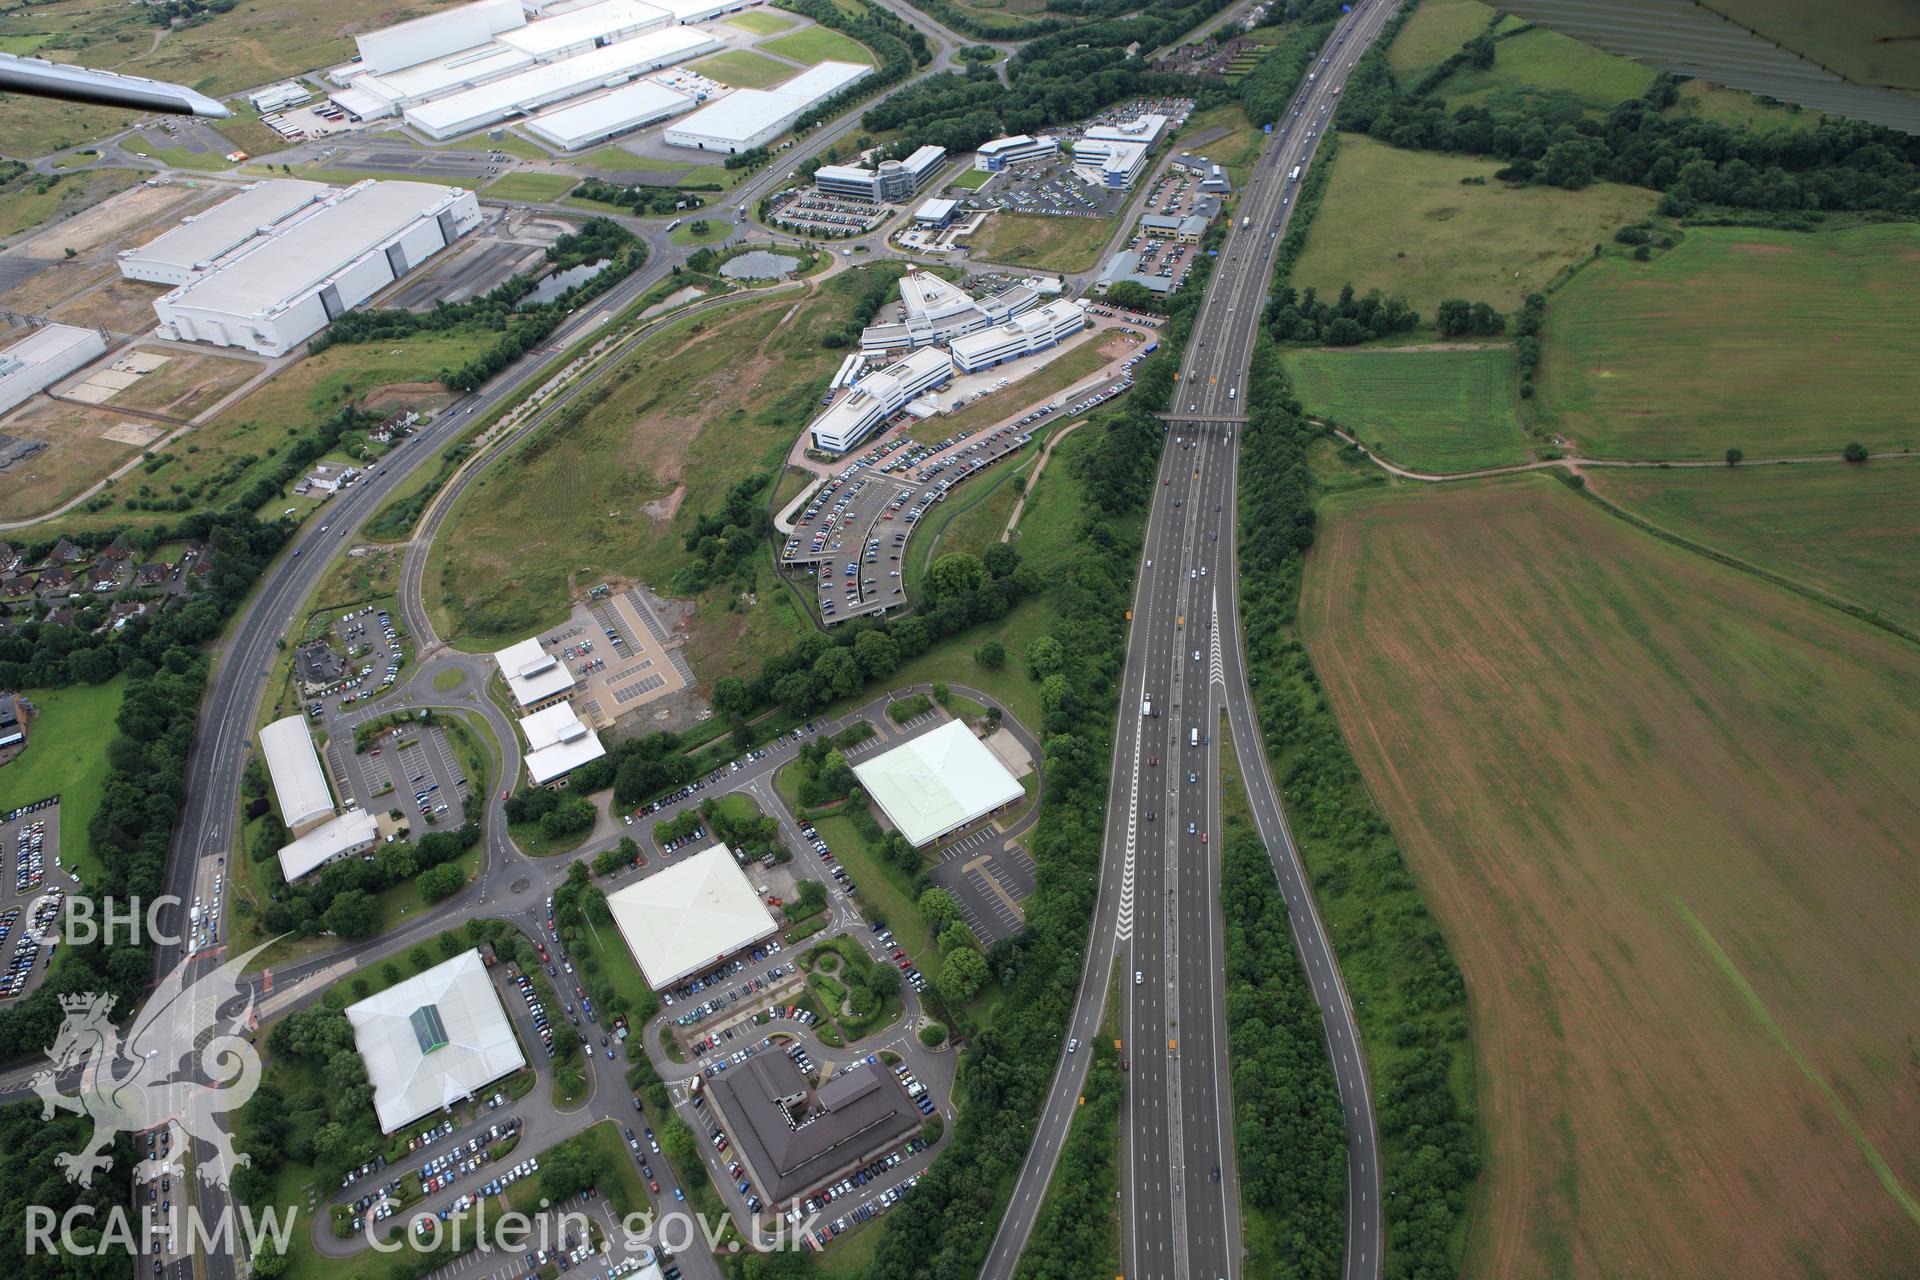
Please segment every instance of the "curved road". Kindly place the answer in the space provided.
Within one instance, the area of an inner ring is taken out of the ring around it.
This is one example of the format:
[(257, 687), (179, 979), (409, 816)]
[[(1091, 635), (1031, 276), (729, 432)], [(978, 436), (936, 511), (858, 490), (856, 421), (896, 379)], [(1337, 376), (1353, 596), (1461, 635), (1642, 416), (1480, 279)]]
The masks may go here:
[[(1212, 739), (1222, 713), (1228, 717), (1253, 815), (1291, 910), (1294, 937), (1323, 1020), (1349, 1134), (1346, 1276), (1350, 1280), (1377, 1280), (1384, 1249), (1377, 1130), (1357, 1025), (1280, 805), (1247, 684), (1238, 613), (1235, 543), (1236, 444), (1253, 344), (1298, 185), (1287, 175), (1310, 162), (1350, 68), (1393, 12), (1391, 0), (1364, 0), (1342, 19), (1255, 169), (1202, 304), (1178, 381), (1148, 525), (1122, 689), (1098, 907), (1070, 1035), (1086, 1042), (1099, 1033), (1110, 973), (1119, 963), (1125, 986), (1124, 1052), (1130, 1060), (1122, 1132), (1125, 1189), (1124, 1272), (1130, 1277), (1233, 1277), (1243, 1266), (1224, 1016), (1222, 928), (1218, 896), (1219, 746)], [(1085, 1079), (1086, 1056), (1061, 1053), (1054, 1084), (984, 1270), (987, 1280), (1011, 1278), (1039, 1211)]]

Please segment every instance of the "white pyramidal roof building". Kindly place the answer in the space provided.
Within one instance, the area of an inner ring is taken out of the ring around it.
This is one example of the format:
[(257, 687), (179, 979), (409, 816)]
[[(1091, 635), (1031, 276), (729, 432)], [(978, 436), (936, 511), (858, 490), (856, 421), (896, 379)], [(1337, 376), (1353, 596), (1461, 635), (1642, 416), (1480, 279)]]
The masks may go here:
[(466, 952), (345, 1009), (374, 1089), (374, 1107), (383, 1132), (390, 1133), (426, 1115), (471, 1096), (483, 1087), (527, 1063), (478, 949)]
[(852, 766), (859, 783), (914, 846), (923, 846), (1023, 796), (1022, 785), (962, 721), (950, 721), (891, 750)]
[(723, 957), (747, 947), (776, 932), (776, 922), (725, 845), (716, 844), (608, 896), (608, 904), (615, 921), (651, 986), (657, 989), (668, 987)]

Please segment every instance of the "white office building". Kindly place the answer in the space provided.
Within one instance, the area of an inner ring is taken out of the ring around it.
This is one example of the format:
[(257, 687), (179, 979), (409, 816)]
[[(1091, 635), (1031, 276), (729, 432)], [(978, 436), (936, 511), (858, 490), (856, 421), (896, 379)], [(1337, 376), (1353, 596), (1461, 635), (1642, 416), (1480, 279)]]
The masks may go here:
[(51, 324), (33, 330), (0, 352), (0, 414), (9, 411), (35, 394), (86, 365), (106, 352), (106, 344), (98, 331), (64, 324)]
[(493, 657), (518, 706), (527, 713), (548, 706), (572, 693), (575, 682), (573, 676), (561, 662), (543, 648), (537, 638), (529, 638), (495, 653)]
[(449, 96), (420, 103), (405, 109), (405, 121), (435, 139), (454, 138), (597, 88), (622, 83), (658, 69), (722, 48), (724, 42), (695, 28), (672, 26), (552, 62), (538, 63), (522, 71)]
[(954, 366), (947, 352), (933, 347), (915, 351), (902, 360), (860, 380), (853, 390), (821, 413), (809, 427), (815, 447), (832, 453), (845, 453), (924, 392), (949, 382)]
[(695, 99), (651, 80), (641, 79), (594, 98), (545, 111), (527, 123), (527, 131), (552, 146), (565, 151), (579, 150), (604, 143), (622, 134), (688, 111), (696, 105)]
[(861, 348), (867, 354), (946, 343), (958, 337), (997, 325), (1038, 305), (1040, 292), (1024, 282), (986, 299), (977, 299), (929, 272), (914, 272), (902, 277), (898, 286), (904, 306), (905, 321), (868, 326), (862, 333)]
[(977, 151), (973, 166), (978, 171), (998, 172), (1011, 165), (1058, 155), (1058, 141), (1051, 137), (1036, 137), (1020, 134), (983, 143)]
[(1149, 113), (1116, 125), (1092, 125), (1083, 130), (1083, 137), (1092, 140), (1126, 141), (1140, 144), (1150, 149), (1159, 142), (1164, 135), (1170, 120), (1166, 115)]
[(530, 779), (536, 785), (544, 785), (562, 778), (581, 765), (605, 756), (606, 752), (597, 734), (581, 721), (570, 704), (562, 701), (521, 719), (519, 725), (528, 745), (524, 761)]
[(1048, 349), (1085, 328), (1089, 322), (1081, 303), (1060, 299), (1010, 320), (1004, 324), (955, 339), (949, 349), (955, 366), (963, 372), (971, 373), (1014, 359)]
[(284, 825), (296, 836), (304, 835), (332, 818), (335, 812), (329, 785), (304, 719), (297, 714), (271, 723), (259, 732), (259, 743), (276, 796)]
[(336, 189), (323, 183), (288, 179), (273, 179), (255, 183), (210, 209), (182, 220), (178, 225), (143, 245), (117, 254), (120, 273), (128, 279), (178, 286), (212, 268), (219, 260), (252, 241), (271, 234), (277, 225), (334, 194)]
[(282, 356), (480, 224), (481, 216), (474, 194), (463, 189), (406, 181), (366, 181), (329, 196), (281, 222), (154, 302), (161, 337), (239, 347), (268, 356)]
[(554, 16), (549, 16), (500, 34), (497, 42), (527, 54), (539, 62), (557, 61), (670, 25), (673, 20), (666, 11), (638, 0), (603, 0)]
[(1130, 190), (1145, 165), (1149, 147), (1140, 142), (1109, 139), (1082, 138), (1073, 143), (1074, 170), (1081, 178), (1093, 185), (1119, 190)]
[(871, 169), (853, 165), (826, 165), (815, 172), (815, 187), (821, 194), (876, 203), (886, 202), (897, 203), (911, 199), (940, 169), (946, 158), (945, 147), (923, 145), (904, 161), (886, 160)]
[(485, 44), (498, 34), (523, 26), (527, 21), (520, 0), (480, 0), (474, 3), (434, 13), (356, 37), (360, 65), (375, 73), (395, 71)]
[(871, 72), (871, 68), (861, 64), (825, 60), (772, 90), (737, 89), (665, 130), (663, 139), (671, 145), (735, 155), (767, 144), (789, 129), (798, 117)]
[(312, 95), (310, 90), (299, 82), (289, 80), (249, 94), (247, 98), (256, 111), (266, 113), (278, 111), (307, 102)]
[(312, 829), (278, 850), (277, 856), (283, 877), (289, 884), (338, 859), (363, 853), (374, 847), (378, 838), (378, 824), (374, 815), (354, 808)]
[(526, 1058), (478, 948), (465, 952), (344, 1009), (373, 1089), (373, 1104), (382, 1133), (391, 1133), (417, 1120), (474, 1096), (481, 1088), (526, 1065)]
[(917, 847), (922, 847), (1024, 796), (1021, 784), (963, 721), (950, 721), (899, 746), (854, 765), (853, 770), (869, 797), (883, 810), (893, 825)]

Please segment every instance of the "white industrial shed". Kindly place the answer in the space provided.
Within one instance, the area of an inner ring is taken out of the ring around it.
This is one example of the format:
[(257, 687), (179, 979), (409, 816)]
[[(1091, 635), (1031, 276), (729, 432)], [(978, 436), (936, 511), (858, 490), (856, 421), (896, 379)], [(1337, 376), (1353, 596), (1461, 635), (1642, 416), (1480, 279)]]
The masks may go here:
[(658, 990), (672, 985), (724, 957), (775, 933), (776, 923), (728, 849), (718, 843), (608, 896), (607, 902), (614, 919), (650, 985)]
[(578, 150), (604, 142), (621, 134), (690, 110), (696, 105), (694, 98), (643, 78), (592, 99), (543, 112), (527, 123), (526, 129), (536, 137), (562, 150)]
[(723, 47), (723, 42), (697, 29), (674, 27), (649, 33), (554, 62), (539, 64), (504, 78), (453, 95), (409, 107), (405, 113), (406, 121), (436, 139), (452, 138), (537, 109), (600, 86), (615, 84)]
[(280, 808), (282, 821), (295, 836), (302, 835), (334, 816), (334, 806), (329, 786), (304, 719), (295, 714), (272, 723), (260, 731), (259, 742)]
[(521, 719), (519, 725), (528, 745), (525, 764), (530, 780), (536, 785), (544, 785), (565, 776), (581, 765), (604, 756), (606, 751), (597, 734), (581, 721), (570, 704), (563, 701)]
[(730, 11), (739, 11), (749, 7), (745, 0), (653, 0), (661, 7), (671, 13), (675, 21), (684, 24), (699, 22), (714, 18)]
[(426, 1115), (473, 1096), (481, 1088), (526, 1065), (526, 1060), (478, 949), (468, 951), (345, 1009), (374, 1090), (374, 1105), (383, 1133), (391, 1133)]
[(574, 678), (565, 666), (544, 649), (537, 638), (530, 638), (495, 653), (493, 657), (517, 704), (523, 711), (530, 711), (549, 705), (557, 698), (565, 697), (574, 687)]
[(605, 0), (555, 16), (551, 16), (499, 35), (498, 42), (526, 53), (541, 62), (554, 61), (670, 25), (673, 20), (665, 10), (634, 0)]
[(787, 130), (799, 116), (869, 73), (870, 67), (853, 63), (824, 61), (772, 90), (740, 89), (710, 104), (664, 132), (665, 141), (671, 145), (733, 154), (766, 144)]
[(326, 821), (279, 849), (277, 855), (284, 880), (292, 882), (339, 858), (362, 852), (373, 847), (378, 837), (378, 822), (372, 814), (356, 809)]
[(126, 278), (170, 285), (182, 285), (207, 269), (212, 263), (260, 236), (303, 209), (332, 195), (335, 189), (323, 183), (289, 179), (273, 179), (255, 183), (225, 201), (187, 219), (144, 245), (118, 253), (119, 270)]
[(393, 72), (374, 75), (354, 68), (332, 74), (336, 81), (343, 81), (347, 87), (329, 94), (333, 103), (362, 118), (379, 118), (424, 101), (494, 81), (536, 65), (531, 55), (501, 44), (492, 43)]
[(435, 13), (355, 37), (360, 63), (374, 73), (394, 71), (487, 43), (496, 35), (524, 25), (527, 19), (519, 0), (479, 0), (475, 3)]
[(919, 848), (1025, 795), (1020, 783), (962, 721), (951, 721), (880, 755), (853, 766), (855, 774), (866, 791), (903, 835)]
[(32, 331), (10, 347), (0, 351), (0, 414), (7, 411), (105, 353), (105, 342), (96, 330), (61, 324), (50, 324)]
[(268, 356), (281, 356), (480, 224), (481, 216), (474, 194), (458, 188), (405, 181), (366, 181), (332, 195), (303, 213), (276, 225), (269, 235), (155, 301), (162, 337), (240, 347)]

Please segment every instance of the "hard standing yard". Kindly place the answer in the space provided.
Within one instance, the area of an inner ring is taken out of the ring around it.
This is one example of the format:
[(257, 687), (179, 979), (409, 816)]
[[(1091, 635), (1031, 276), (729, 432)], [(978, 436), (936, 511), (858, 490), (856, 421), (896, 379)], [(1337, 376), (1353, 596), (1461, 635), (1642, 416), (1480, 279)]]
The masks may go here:
[(1451, 472), (1530, 461), (1532, 454), (1514, 408), (1518, 373), (1511, 347), (1455, 351), (1371, 349), (1353, 351), (1289, 350), (1282, 361), (1307, 413), (1334, 421), (1394, 463), (1416, 469)]
[(1668, 459), (1717, 457), (1736, 445), (1750, 458), (1795, 453), (1837, 454), (1852, 439), (1878, 451), (1920, 445), (1913, 405), (1920, 390), (1913, 316), (1920, 311), (1920, 228), (1904, 224), (1813, 234), (1727, 228), (1692, 229), (1678, 247), (1646, 264), (1611, 258), (1592, 264), (1549, 303), (1535, 411), (1539, 423), (1573, 438), (1588, 456)]
[(1654, 1275), (1704, 1277), (1909, 1275), (1920, 1250), (1920, 1121), (1911, 1033), (1920, 1012), (1913, 832), (1920, 827), (1920, 653), (1880, 633), (1636, 532), (1544, 477), (1347, 495), (1326, 502), (1303, 593), (1303, 628), (1330, 700), (1458, 955), (1472, 997), (1486, 1154), (1462, 1274), (1475, 1276)]

